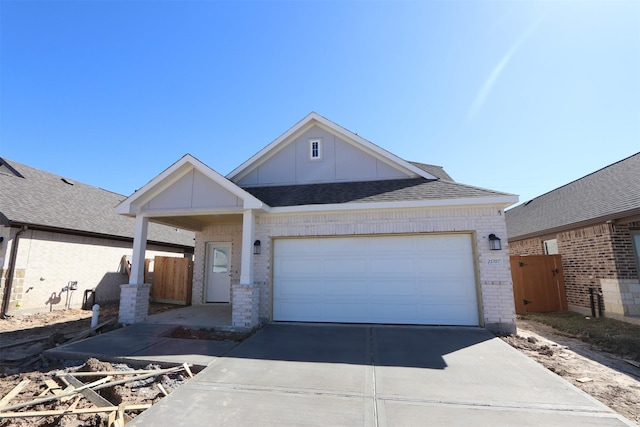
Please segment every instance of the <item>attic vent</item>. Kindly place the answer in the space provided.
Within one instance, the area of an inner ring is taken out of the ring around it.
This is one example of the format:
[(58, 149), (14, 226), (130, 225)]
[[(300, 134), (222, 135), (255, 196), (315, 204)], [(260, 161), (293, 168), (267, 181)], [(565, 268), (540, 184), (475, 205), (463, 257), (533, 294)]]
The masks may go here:
[(61, 178), (61, 180), (65, 183), (69, 185), (74, 185), (74, 182), (66, 178)]

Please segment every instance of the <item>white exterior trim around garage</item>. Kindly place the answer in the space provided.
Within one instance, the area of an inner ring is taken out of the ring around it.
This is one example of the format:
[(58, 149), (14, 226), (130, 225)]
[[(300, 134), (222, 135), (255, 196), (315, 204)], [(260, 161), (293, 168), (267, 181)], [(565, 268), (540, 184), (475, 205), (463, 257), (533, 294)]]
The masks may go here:
[[(145, 223), (151, 221), (195, 231), (194, 268), (192, 304), (205, 304), (213, 300), (210, 294), (216, 286), (228, 286), (234, 326), (251, 327), (262, 321), (359, 322), (482, 326), (500, 332), (515, 332), (515, 314), (503, 209), (518, 201), (516, 196), (456, 183), (435, 166), (420, 164), (434, 173), (407, 162), (316, 114), (311, 114), (225, 177), (188, 154), (119, 205), (116, 212), (137, 217), (136, 247), (143, 254)], [(121, 305), (134, 306), (129, 317), (119, 321), (131, 324), (144, 318), (144, 285), (139, 277), (132, 275), (131, 283), (122, 287)], [(310, 159), (308, 140), (323, 140), (323, 157)], [(488, 237), (491, 233), (503, 238), (502, 251), (490, 251)], [(217, 271), (229, 275), (222, 285), (212, 279)], [(220, 250), (218, 259), (207, 251)]]

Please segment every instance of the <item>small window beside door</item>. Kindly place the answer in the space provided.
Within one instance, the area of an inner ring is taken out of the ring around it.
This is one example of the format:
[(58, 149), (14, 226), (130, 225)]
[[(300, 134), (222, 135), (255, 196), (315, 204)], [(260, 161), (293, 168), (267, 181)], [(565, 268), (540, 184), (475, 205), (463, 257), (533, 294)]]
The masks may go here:
[(558, 248), (558, 244), (557, 239), (550, 239), (552, 240), (547, 240), (543, 241), (543, 243), (544, 251), (546, 255), (550, 255), (559, 254)]
[(322, 139), (320, 138), (317, 138), (313, 139), (309, 139), (309, 158), (312, 160), (317, 160), (321, 159), (322, 155), (322, 149), (321, 145), (322, 143)]

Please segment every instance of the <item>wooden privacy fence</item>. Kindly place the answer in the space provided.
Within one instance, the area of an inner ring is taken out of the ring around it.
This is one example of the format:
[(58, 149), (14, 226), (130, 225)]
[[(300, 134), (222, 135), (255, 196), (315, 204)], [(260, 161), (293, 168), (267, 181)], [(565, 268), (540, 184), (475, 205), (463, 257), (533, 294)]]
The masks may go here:
[(510, 261), (514, 291), (516, 313), (521, 314), (535, 312), (550, 312), (567, 310), (567, 303), (561, 259), (561, 255), (533, 255), (529, 256), (511, 256)]
[(193, 276), (193, 261), (187, 258), (180, 258), (155, 256), (154, 260), (154, 264), (150, 297), (151, 301), (168, 303), (186, 305), (191, 305), (192, 282)]

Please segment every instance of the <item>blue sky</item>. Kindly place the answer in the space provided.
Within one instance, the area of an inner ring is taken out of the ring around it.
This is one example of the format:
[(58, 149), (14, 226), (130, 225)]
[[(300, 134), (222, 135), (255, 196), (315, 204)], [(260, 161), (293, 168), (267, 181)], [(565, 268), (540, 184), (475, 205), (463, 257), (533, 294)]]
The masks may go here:
[(1, 0), (0, 9), (0, 156), (128, 196), (188, 152), (225, 175), (309, 113), (314, 111), (407, 160), (441, 165), (459, 182), (519, 194), (522, 202), (640, 151), (640, 1), (176, 1), (22, 1)]

